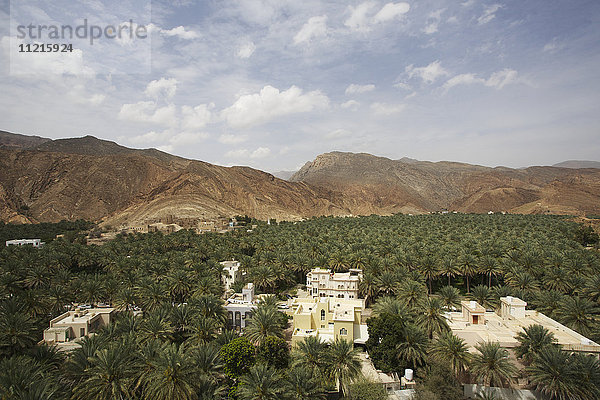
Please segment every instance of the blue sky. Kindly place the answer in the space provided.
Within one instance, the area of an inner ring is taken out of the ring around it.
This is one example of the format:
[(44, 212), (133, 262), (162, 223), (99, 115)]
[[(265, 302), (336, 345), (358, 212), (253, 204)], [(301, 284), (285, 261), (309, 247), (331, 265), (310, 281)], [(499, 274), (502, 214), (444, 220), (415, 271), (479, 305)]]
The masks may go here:
[[(397, 159), (405, 156), (425, 160), (453, 160), (492, 166), (546, 165), (569, 159), (599, 159), (600, 150), (600, 3), (596, 1), (486, 1), (482, 0), (397, 2), (375, 1), (257, 0), (223, 1), (52, 1), (12, 2), (1, 0), (3, 69), (0, 73), (0, 129), (55, 138), (92, 135), (137, 148), (155, 147), (177, 155), (224, 165), (248, 165), (268, 171), (296, 169), (320, 153), (337, 150), (369, 153)], [(16, 24), (76, 24), (85, 18), (100, 25), (123, 23), (131, 19), (149, 29), (149, 38), (128, 41), (101, 39), (91, 47), (84, 41), (74, 40), (74, 54), (15, 54), (18, 44), (35, 42), (16, 38)]]

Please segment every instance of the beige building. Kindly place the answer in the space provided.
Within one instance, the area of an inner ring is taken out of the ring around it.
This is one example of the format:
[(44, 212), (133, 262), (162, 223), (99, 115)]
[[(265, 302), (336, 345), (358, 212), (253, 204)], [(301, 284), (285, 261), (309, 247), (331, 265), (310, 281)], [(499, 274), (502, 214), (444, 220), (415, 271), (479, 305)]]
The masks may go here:
[(513, 348), (520, 345), (516, 337), (526, 327), (537, 324), (544, 326), (554, 335), (558, 342), (565, 350), (600, 354), (600, 345), (539, 312), (532, 310), (526, 310), (527, 302), (515, 297), (510, 296), (501, 298), (501, 306), (497, 312), (488, 312), (475, 301), (461, 301), (462, 311), (446, 313), (449, 325), (453, 333), (464, 340), (474, 352), (474, 347), (478, 342), (489, 341), (499, 342), (504, 348)]
[(289, 301), (290, 311), (293, 317), (293, 325), (292, 344), (300, 341), (309, 336), (317, 336), (328, 342), (334, 342), (339, 336), (356, 344), (364, 344), (368, 338), (367, 325), (361, 323), (362, 313), (365, 307), (364, 300), (323, 297), (321, 298), (296, 298)]
[(85, 309), (79, 308), (75, 310), (66, 312), (51, 320), (49, 328), (45, 329), (43, 335), (45, 342), (51, 344), (59, 344), (68, 343), (98, 331), (102, 327), (107, 325), (113, 321), (116, 312), (114, 308), (93, 308)]
[(359, 299), (359, 284), (362, 277), (362, 270), (358, 269), (351, 269), (346, 273), (332, 273), (330, 269), (314, 268), (307, 275), (306, 285), (309, 295), (313, 297), (328, 297), (348, 299)]

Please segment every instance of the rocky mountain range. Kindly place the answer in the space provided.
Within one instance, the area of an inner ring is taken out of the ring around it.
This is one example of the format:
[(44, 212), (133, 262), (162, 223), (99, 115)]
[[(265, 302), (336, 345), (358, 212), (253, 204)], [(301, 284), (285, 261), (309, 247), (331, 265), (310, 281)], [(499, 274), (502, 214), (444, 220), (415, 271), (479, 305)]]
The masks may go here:
[(392, 160), (367, 154), (333, 152), (320, 155), (285, 181), (265, 172), (247, 167), (224, 167), (178, 157), (153, 149), (139, 150), (126, 147), (90, 136), (80, 138), (55, 140), (0, 132), (0, 217), (1, 221), (24, 223), (83, 218), (115, 225), (138, 223), (168, 215), (204, 219), (243, 214), (263, 219), (270, 218), (293, 220), (320, 215), (351, 215), (405, 213), (419, 213), (444, 210), (471, 212), (505, 211), (519, 213), (600, 214), (600, 169), (590, 168), (533, 167), (524, 169), (494, 168), (451, 162), (425, 162), (409, 159)]

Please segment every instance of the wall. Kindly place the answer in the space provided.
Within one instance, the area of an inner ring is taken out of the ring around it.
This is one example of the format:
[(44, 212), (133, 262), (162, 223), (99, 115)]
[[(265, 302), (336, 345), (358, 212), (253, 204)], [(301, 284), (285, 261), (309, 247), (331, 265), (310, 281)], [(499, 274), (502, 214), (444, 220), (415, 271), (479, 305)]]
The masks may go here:
[(475, 398), (476, 394), (480, 393), (487, 389), (491, 391), (499, 398), (506, 400), (547, 400), (549, 399), (540, 393), (527, 390), (492, 387), (486, 387), (482, 385), (468, 384), (464, 386), (464, 396), (467, 398)]

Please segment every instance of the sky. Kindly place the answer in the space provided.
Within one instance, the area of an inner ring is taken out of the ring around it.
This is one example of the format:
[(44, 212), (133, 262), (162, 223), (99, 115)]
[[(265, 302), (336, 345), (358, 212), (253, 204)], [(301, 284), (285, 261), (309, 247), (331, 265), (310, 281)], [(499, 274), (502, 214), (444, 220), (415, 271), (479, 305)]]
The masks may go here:
[[(596, 0), (424, 0), (404, 2), (337, 0), (100, 1), (0, 1), (0, 36), (2, 60), (0, 74), (0, 130), (52, 138), (92, 135), (134, 148), (155, 148), (184, 157), (222, 165), (246, 165), (268, 171), (295, 170), (322, 153), (333, 151), (365, 152), (394, 159), (405, 157), (431, 161), (450, 160), (490, 166), (520, 167), (551, 164), (570, 159), (600, 160), (600, 3)], [(125, 27), (121, 37), (49, 37), (49, 28), (37, 37), (39, 25), (80, 27), (85, 21), (100, 28)], [(19, 46), (30, 43), (72, 44), (72, 53), (18, 53)], [(18, 26), (35, 27), (24, 36)]]

